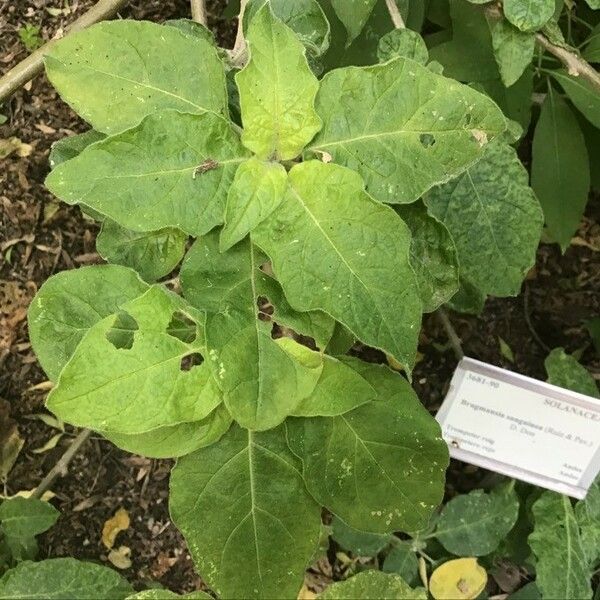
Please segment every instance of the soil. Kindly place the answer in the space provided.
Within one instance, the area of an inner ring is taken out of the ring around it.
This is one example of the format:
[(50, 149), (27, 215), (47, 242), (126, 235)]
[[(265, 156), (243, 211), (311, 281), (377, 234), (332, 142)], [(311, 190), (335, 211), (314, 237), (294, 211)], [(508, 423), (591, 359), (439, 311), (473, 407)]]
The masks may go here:
[[(37, 453), (58, 431), (31, 416), (42, 412), (48, 385), (28, 342), (25, 310), (39, 286), (55, 272), (101, 261), (95, 250), (96, 225), (83, 217), (79, 209), (57, 203), (43, 186), (51, 143), (65, 136), (88, 128), (60, 99), (41, 75), (0, 109), (7, 120), (0, 128), (0, 140), (17, 136), (27, 146), (0, 161), (0, 400), (7, 400), (25, 444), (4, 486), (5, 495), (34, 488), (62, 454), (74, 433), (68, 428), (55, 447)], [(74, 458), (66, 475), (53, 483), (54, 505), (62, 512), (57, 525), (41, 538), (41, 557), (68, 556), (106, 562), (108, 553), (101, 541), (102, 524), (122, 506), (131, 516), (131, 527), (119, 535), (118, 544), (130, 547), (132, 566), (121, 572), (139, 589), (152, 580), (180, 593), (204, 586), (194, 571), (185, 543), (170, 521), (167, 504), (170, 461), (151, 460), (124, 453), (99, 437), (93, 437)], [(543, 361), (549, 350), (558, 346), (579, 354), (581, 362), (600, 380), (600, 362), (584, 324), (586, 320), (600, 315), (600, 198), (591, 198), (585, 217), (571, 247), (562, 255), (556, 245), (541, 244), (535, 268), (531, 271), (518, 298), (490, 299), (480, 316), (450, 315), (468, 356), (545, 380)], [(69, 14), (52, 15), (47, 9), (64, 5), (58, 0), (0, 0), (0, 72), (4, 72), (28, 55), (17, 33), (27, 23), (40, 26), (42, 38), (48, 40), (94, 3), (90, 0), (71, 0)], [(434, 314), (425, 316), (420, 348), (422, 356), (414, 372), (414, 384), (419, 397), (433, 413), (441, 404), (457, 361)], [(120, 16), (158, 21), (189, 16), (189, 3), (184, 0), (136, 0)], [(448, 472), (447, 495), (468, 491), (486, 483), (489, 473), (454, 460)], [(219, 16), (226, 1), (209, 1), (209, 24), (223, 45), (232, 46), (235, 25)], [(334, 578), (343, 568), (331, 552), (330, 564), (320, 563), (315, 584)], [(514, 363), (501, 353), (499, 341), (501, 337), (514, 353)], [(357, 348), (367, 361), (379, 358), (376, 352)]]

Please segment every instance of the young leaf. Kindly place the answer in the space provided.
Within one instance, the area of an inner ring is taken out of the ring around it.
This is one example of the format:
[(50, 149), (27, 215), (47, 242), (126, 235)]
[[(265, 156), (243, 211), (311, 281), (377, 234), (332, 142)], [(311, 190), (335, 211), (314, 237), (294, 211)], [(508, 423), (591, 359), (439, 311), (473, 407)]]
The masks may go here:
[(106, 438), (120, 448), (132, 453), (152, 458), (173, 458), (180, 457), (217, 442), (226, 432), (232, 423), (232, 419), (226, 408), (221, 404), (203, 420), (189, 423), (183, 423), (168, 427), (162, 427), (145, 433), (130, 435), (111, 432), (101, 432)]
[(318, 597), (319, 600), (352, 600), (358, 598), (369, 600), (391, 599), (398, 600), (426, 600), (427, 592), (422, 588), (411, 588), (400, 576), (371, 569), (355, 575), (347, 580), (330, 584)]
[(587, 201), (590, 184), (590, 171), (585, 141), (575, 117), (566, 103), (556, 92), (549, 88), (533, 137), (531, 183), (541, 203), (544, 213), (547, 230), (553, 240), (559, 243), (564, 253), (579, 224)]
[(554, 0), (504, 0), (503, 5), (504, 14), (509, 22), (522, 31), (527, 32), (533, 32), (541, 29), (552, 17), (554, 13), (556, 4)]
[(456, 245), (462, 277), (482, 292), (498, 296), (518, 295), (525, 274), (534, 263), (542, 225), (542, 212), (534, 193), (528, 185), (528, 174), (518, 158), (514, 149), (505, 143), (498, 141), (487, 146), (483, 158), (455, 180), (432, 190), (425, 199), (429, 212), (447, 227)]
[(575, 106), (596, 128), (600, 128), (600, 96), (596, 87), (579, 77), (570, 76), (566, 70), (551, 71), (551, 73), (555, 80), (559, 83)]
[(435, 184), (447, 181), (472, 163), (479, 157), (486, 142), (506, 129), (505, 117), (490, 99), (470, 88), (434, 73), (425, 67), (405, 58), (398, 58), (385, 64), (362, 68), (352, 67), (334, 70), (323, 78), (317, 100), (317, 110), (323, 121), (323, 127), (309, 148), (316, 153), (329, 153), (334, 161), (357, 171), (364, 179), (367, 191), (378, 201), (392, 203), (408, 203), (415, 200)]
[(53, 45), (45, 57), (46, 72), (52, 84), (67, 103), (100, 133), (115, 134), (138, 124), (146, 116), (162, 109), (173, 109), (183, 112), (198, 114), (211, 111), (228, 118), (227, 98), (224, 69), (215, 47), (205, 40), (188, 36), (174, 28), (143, 21), (117, 20), (97, 24), (80, 32), (70, 34)]
[[(200, 420), (209, 415), (222, 399), (206, 363), (186, 369), (185, 359), (197, 357), (205, 349), (203, 335), (204, 316), (187, 305), (182, 299), (156, 285), (139, 298), (121, 306), (122, 312), (102, 320), (92, 327), (80, 342), (71, 359), (63, 370), (58, 384), (48, 396), (47, 405), (50, 410), (67, 422), (101, 431), (110, 431), (121, 434), (140, 434), (162, 427)], [(190, 319), (193, 339), (183, 336), (172, 324), (178, 313)]]
[(149, 282), (153, 282), (170, 273), (183, 258), (187, 236), (180, 230), (169, 228), (146, 232), (135, 232), (122, 227), (110, 219), (106, 219), (103, 223), (102, 228), (96, 239), (97, 252), (107, 261), (129, 267), (138, 272), (143, 279)]
[(250, 52), (250, 61), (235, 77), (239, 90), (243, 128), (242, 143), (261, 159), (278, 160), (288, 160), (297, 156), (320, 128), (321, 122), (314, 108), (314, 101), (319, 85), (307, 64), (304, 48), (291, 29), (273, 16), (269, 2), (257, 11), (250, 24), (247, 36)]
[(223, 221), (227, 191), (238, 166), (248, 155), (228, 122), (212, 113), (192, 115), (169, 110), (147, 116), (139, 126), (89, 146), (78, 156), (60, 165), (50, 173), (46, 180), (47, 188), (67, 203), (87, 205), (133, 231), (152, 231), (165, 227), (174, 227), (193, 235), (202, 235)]
[(279, 163), (261, 161), (255, 158), (251, 158), (239, 166), (229, 190), (225, 215), (225, 224), (222, 230), (220, 240), (220, 246), (221, 252), (227, 250), (241, 240), (276, 209), (283, 199), (287, 183), (287, 175), (284, 167)]
[(30, 339), (37, 357), (45, 372), (52, 381), (56, 381), (61, 370), (68, 361), (88, 329), (104, 318), (117, 312), (121, 305), (142, 295), (149, 287), (129, 268), (113, 265), (100, 266), (89, 266), (56, 274), (44, 283), (32, 301), (28, 313), (28, 323)]
[(535, 45), (535, 37), (533, 33), (522, 32), (504, 19), (490, 19), (489, 24), (491, 33), (493, 50), (503, 83), (507, 87), (512, 86), (522, 75), (525, 70), (532, 62)]
[(377, 0), (330, 0), (332, 6), (337, 16), (344, 26), (347, 32), (347, 36), (346, 47), (360, 34), (376, 4)]
[(402, 205), (395, 207), (398, 213), (408, 226), (412, 235), (410, 250), (411, 262), (417, 276), (420, 294), (424, 312), (432, 312), (452, 298), (458, 290), (459, 284), (459, 271), (456, 247), (445, 225), (429, 215), (425, 206), (420, 201), (411, 205)]
[(413, 30), (404, 28), (405, 29), (395, 29), (383, 36), (379, 41), (377, 53), (380, 62), (384, 62), (397, 57), (407, 58), (415, 61), (424, 66), (428, 61), (429, 56), (427, 47), (421, 35)]
[(444, 548), (453, 554), (466, 557), (473, 556), (484, 556), (493, 552), (515, 524), (518, 516), (519, 508), (519, 501), (515, 492), (511, 489), (499, 489), (487, 494), (480, 490), (474, 490), (468, 494), (456, 496), (445, 505), (438, 520), (435, 535), (442, 544)]
[(302, 584), (304, 571), (318, 544), (320, 532), (320, 508), (307, 493), (294, 457), (286, 447), (284, 430), (280, 428), (261, 433), (254, 433), (235, 426), (215, 445), (198, 451), (179, 460), (171, 475), (170, 509), (173, 520), (184, 535), (201, 576), (221, 598), (296, 598)]
[(4, 600), (24, 600), (40, 598), (47, 600), (96, 600), (100, 598), (108, 600), (122, 600), (133, 592), (131, 585), (115, 571), (107, 567), (70, 558), (57, 558), (34, 562), (27, 561), (20, 563), (17, 567), (6, 572), (0, 579), (0, 597)]
[(419, 529), (427, 524), (433, 510), (439, 503), (443, 494), (444, 471), (448, 463), (448, 450), (440, 435), (437, 423), (422, 406), (408, 383), (399, 375), (384, 367), (363, 363), (359, 372), (378, 393), (377, 399), (337, 417), (291, 419), (286, 422), (288, 429), (288, 442), (293, 452), (302, 459), (304, 480), (312, 496), (355, 529), (376, 533), (389, 533), (397, 530), (410, 531)]
[(536, 584), (544, 598), (568, 598), (587, 599), (592, 598), (592, 589), (590, 583), (591, 569), (587, 561), (579, 527), (574, 515), (570, 500), (567, 496), (545, 491), (533, 505), (534, 531), (529, 537), (529, 543), (536, 557)]
[(332, 522), (332, 531), (331, 536), (343, 549), (352, 553), (357, 556), (364, 556), (368, 557), (375, 556), (391, 543), (393, 536), (389, 534), (376, 534), (357, 530), (344, 523), (341, 519), (334, 515)]
[(185, 294), (197, 307), (208, 311), (206, 330), (209, 361), (215, 377), (223, 392), (225, 404), (235, 420), (243, 426), (253, 430), (265, 430), (279, 425), (315, 387), (323, 368), (322, 356), (288, 338), (276, 341), (271, 338), (271, 324), (261, 319), (257, 303), (260, 295), (259, 266), (263, 261), (247, 239), (224, 254), (219, 253), (217, 235), (213, 233), (197, 241), (187, 257), (181, 272), (182, 286)]
[(547, 357), (544, 364), (548, 375), (548, 382), (554, 385), (561, 387), (593, 397), (600, 398), (597, 385), (594, 379), (587, 369), (580, 364), (575, 358), (565, 353), (564, 348), (555, 348)]
[[(407, 227), (391, 209), (376, 202), (365, 193), (362, 180), (356, 173), (336, 165), (310, 161), (295, 166), (289, 173), (289, 183), (284, 202), (252, 233), (252, 239), (272, 258), (274, 271), (291, 305), (297, 310), (323, 310), (342, 323), (365, 343), (383, 349), (409, 368), (414, 359), (421, 312), (421, 305), (416, 279), (409, 262), (410, 235)], [(377, 255), (372, 252), (373, 246), (379, 248)]]

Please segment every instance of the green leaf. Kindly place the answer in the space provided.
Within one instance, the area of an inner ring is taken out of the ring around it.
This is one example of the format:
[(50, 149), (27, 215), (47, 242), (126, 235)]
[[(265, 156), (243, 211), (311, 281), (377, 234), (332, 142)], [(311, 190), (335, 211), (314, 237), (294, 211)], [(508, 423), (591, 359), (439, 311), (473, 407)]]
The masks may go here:
[(359, 371), (378, 393), (377, 399), (338, 417), (290, 419), (286, 422), (288, 429), (288, 442), (293, 452), (302, 459), (304, 480), (313, 497), (352, 527), (361, 531), (383, 533), (418, 530), (427, 524), (432, 512), (441, 500), (443, 493), (444, 472), (448, 462), (448, 450), (440, 435), (439, 426), (423, 407), (407, 382), (400, 376), (385, 367), (364, 363)]
[(261, 161), (255, 158), (251, 158), (239, 166), (229, 190), (225, 215), (225, 225), (221, 231), (220, 246), (221, 251), (227, 250), (241, 240), (274, 211), (283, 200), (287, 183), (287, 175), (284, 167), (279, 163)]
[(584, 42), (585, 46), (582, 52), (582, 57), (589, 62), (596, 63), (600, 62), (600, 23), (593, 28), (588, 37)]
[(536, 584), (544, 598), (592, 599), (592, 589), (590, 585), (591, 570), (586, 560), (584, 547), (578, 525), (573, 512), (570, 499), (566, 496), (550, 492), (544, 492), (532, 507), (534, 522), (534, 531), (529, 537), (529, 543), (536, 557)]
[(595, 569), (600, 560), (600, 480), (598, 477), (595, 482), (590, 486), (585, 499), (578, 501), (574, 509), (575, 517), (580, 527), (581, 539), (587, 563), (590, 567)]
[(547, 230), (552, 240), (558, 242), (564, 252), (578, 227), (588, 198), (590, 179), (588, 156), (583, 135), (575, 117), (565, 101), (549, 87), (533, 137), (531, 179), (531, 184), (537, 195), (543, 208)]
[(148, 289), (148, 285), (144, 283), (134, 271), (124, 267), (113, 265), (89, 266), (56, 274), (44, 283), (32, 301), (28, 313), (28, 324), (30, 340), (37, 357), (45, 372), (52, 381), (56, 381), (60, 372), (87, 331), (104, 318), (118, 311), (121, 305), (138, 297)]
[(555, 9), (555, 0), (504, 0), (503, 5), (504, 14), (508, 21), (523, 32), (533, 32), (541, 29), (553, 16)]
[(364, 68), (351, 67), (332, 71), (323, 78), (317, 101), (317, 110), (323, 121), (323, 128), (309, 148), (317, 153), (327, 153), (337, 162), (358, 172), (364, 179), (367, 191), (378, 201), (392, 203), (408, 203), (415, 200), (435, 184), (447, 181), (479, 158), (484, 144), (506, 129), (505, 118), (493, 102), (473, 89), (434, 73), (425, 67), (407, 59), (399, 58), (383, 64)]
[(566, 70), (550, 71), (553, 77), (559, 83), (575, 106), (596, 128), (600, 128), (600, 96), (597, 88), (590, 83), (580, 77), (570, 76)]
[(100, 597), (104, 600), (122, 600), (133, 592), (130, 584), (115, 571), (109, 568), (89, 562), (79, 561), (72, 558), (58, 558), (34, 562), (27, 561), (20, 563), (17, 567), (6, 572), (0, 580), (0, 597), (4, 600), (32, 600), (42, 598), (46, 600), (96, 600)]
[(600, 398), (597, 385), (594, 379), (587, 369), (580, 364), (575, 358), (565, 353), (564, 348), (554, 348), (547, 357), (544, 364), (548, 375), (548, 382), (554, 385), (596, 398)]
[(398, 575), (385, 573), (375, 570), (367, 570), (344, 581), (334, 583), (328, 586), (325, 591), (318, 595), (318, 600), (352, 600), (358, 598), (365, 600), (427, 600), (427, 592), (422, 588), (412, 588)]
[(414, 551), (408, 543), (398, 542), (386, 557), (383, 564), (382, 570), (387, 573), (394, 573), (400, 576), (410, 585), (414, 585), (419, 579), (419, 561)]
[(247, 36), (250, 54), (249, 63), (235, 77), (239, 90), (243, 128), (242, 143), (261, 159), (285, 160), (297, 157), (321, 126), (321, 122), (314, 108), (315, 97), (319, 86), (306, 61), (304, 48), (291, 29), (274, 17), (269, 4), (265, 4), (257, 13), (250, 23)]
[(432, 312), (452, 298), (458, 290), (459, 282), (459, 271), (456, 247), (445, 225), (429, 215), (426, 208), (421, 201), (410, 205), (402, 205), (396, 207), (397, 212), (408, 226), (412, 235), (410, 250), (411, 262), (417, 276), (420, 294), (425, 312)]
[(105, 135), (94, 130), (90, 130), (83, 133), (63, 138), (57, 141), (52, 144), (49, 156), (49, 165), (53, 169), (60, 164), (77, 156), (88, 146), (98, 141), (105, 139)]
[(303, 399), (291, 414), (297, 417), (314, 417), (318, 416), (329, 417), (341, 415), (376, 398), (377, 394), (374, 388), (355, 369), (361, 362), (357, 359), (347, 357), (340, 360), (332, 356), (323, 355), (323, 369), (316, 386), (310, 395)]
[(226, 432), (232, 423), (232, 419), (225, 406), (221, 404), (203, 420), (155, 429), (149, 432), (135, 435), (120, 434), (111, 432), (101, 432), (106, 438), (120, 448), (132, 453), (152, 458), (171, 458), (180, 457), (217, 442)]
[(489, 25), (491, 33), (493, 50), (503, 83), (507, 87), (512, 86), (522, 75), (525, 70), (531, 63), (533, 59), (535, 44), (535, 37), (533, 33), (522, 32), (504, 19), (489, 19)]
[(198, 451), (179, 460), (171, 475), (170, 509), (172, 518), (185, 537), (192, 556), (204, 581), (222, 598), (296, 598), (303, 581), (304, 571), (319, 542), (320, 528), (320, 508), (307, 493), (295, 459), (286, 447), (284, 430), (280, 428), (261, 433), (254, 433), (235, 426), (217, 444)]
[(508, 596), (508, 600), (542, 600), (542, 597), (535, 583), (536, 582), (529, 582), (521, 588)]
[(346, 47), (361, 33), (373, 10), (377, 0), (330, 0), (332, 6), (337, 16), (344, 26), (347, 32), (347, 36)]
[(507, 490), (502, 488), (487, 494), (482, 490), (475, 490), (467, 494), (456, 496), (445, 505), (438, 520), (435, 535), (447, 551), (458, 556), (484, 556), (493, 552), (513, 527), (517, 520), (519, 509), (519, 498), (511, 488)]
[(97, 249), (100, 255), (107, 261), (129, 267), (138, 272), (143, 279), (149, 282), (153, 282), (170, 273), (183, 258), (187, 236), (180, 230), (169, 228), (146, 232), (135, 232), (122, 227), (110, 219), (106, 219), (96, 240)]
[(407, 227), (391, 209), (376, 202), (365, 193), (362, 181), (358, 175), (340, 166), (311, 161), (296, 165), (289, 173), (289, 185), (284, 202), (253, 232), (252, 239), (272, 258), (274, 271), (292, 307), (298, 311), (323, 310), (350, 329), (364, 343), (383, 349), (410, 368), (414, 360), (421, 312), (421, 305), (415, 276), (409, 263), (410, 234)]
[(528, 184), (528, 173), (519, 160), (514, 149), (507, 144), (499, 141), (487, 146), (483, 158), (455, 180), (431, 191), (425, 199), (429, 212), (447, 227), (456, 245), (462, 277), (482, 292), (498, 296), (518, 295), (524, 277), (535, 261), (535, 255), (541, 232), (542, 215), (538, 201)]
[(166, 589), (147, 589), (127, 597), (126, 600), (170, 600), (174, 598), (184, 598), (190, 600), (212, 600), (213, 597), (207, 593), (199, 590), (182, 595), (177, 594)]
[(310, 56), (319, 57), (327, 51), (330, 41), (330, 25), (318, 1), (314, 0), (250, 0), (246, 7), (244, 14), (244, 24), (249, 23), (261, 7), (268, 2), (275, 17), (279, 19), (293, 31), (305, 47)]
[(82, 203), (109, 217), (122, 226), (135, 231), (153, 231), (166, 227), (178, 228), (192, 235), (202, 235), (223, 221), (227, 191), (239, 163), (243, 162), (247, 154), (229, 123), (211, 112), (200, 115), (183, 114), (173, 111), (165, 111), (147, 116), (139, 126), (88, 147), (78, 156), (54, 169), (46, 180), (46, 185), (54, 194), (69, 204)]
[(70, 34), (53, 45), (45, 56), (46, 73), (52, 84), (67, 103), (99, 132), (113, 134), (137, 125), (144, 117), (162, 109), (173, 109), (183, 112), (199, 114), (210, 110), (227, 118), (228, 114), (224, 69), (215, 47), (206, 40), (184, 34), (175, 28), (144, 21), (116, 20), (97, 24), (80, 32)]
[(332, 531), (331, 536), (341, 547), (357, 556), (370, 557), (375, 556), (391, 543), (393, 535), (387, 534), (377, 534), (360, 531), (351, 527), (345, 523), (341, 519), (334, 515), (332, 522)]
[(462, 313), (478, 315), (482, 312), (487, 298), (487, 294), (478, 289), (467, 281), (461, 279), (459, 282), (460, 286), (456, 295), (451, 298), (448, 304), (451, 309)]
[[(159, 428), (204, 419), (221, 401), (221, 397), (207, 363), (187, 368), (185, 358), (199, 357), (204, 350), (203, 325), (204, 316), (190, 307), (180, 298), (158, 286), (154, 286), (139, 298), (121, 306), (121, 312), (100, 321), (87, 332), (61, 374), (58, 384), (48, 396), (47, 407), (63, 420), (78, 426), (123, 434), (141, 434)], [(180, 330), (179, 320), (189, 321), (189, 330)]]
[(410, 59), (424, 65), (428, 62), (429, 55), (427, 47), (421, 35), (413, 30), (404, 28), (405, 29), (395, 29), (385, 35), (380, 39), (377, 52), (378, 58), (381, 63), (397, 57), (401, 57)]
[(208, 42), (214, 46), (215, 42), (212, 32), (204, 25), (190, 19), (182, 18), (177, 19), (171, 19), (164, 22), (164, 25), (174, 27), (183, 33), (191, 37), (201, 39)]
[(207, 311), (207, 344), (211, 367), (224, 395), (224, 401), (234, 419), (244, 427), (254, 430), (265, 430), (280, 424), (314, 388), (323, 368), (322, 356), (288, 338), (276, 341), (271, 338), (271, 323), (261, 319), (257, 303), (260, 293), (260, 257), (247, 239), (224, 254), (219, 253), (217, 233), (213, 233), (197, 241), (186, 258), (180, 275), (184, 293), (196, 307)]
[(479, 8), (464, 0), (449, 0), (450, 12), (452, 23), (452, 39), (429, 48), (430, 59), (443, 64), (445, 75), (461, 81), (469, 82), (490, 80), (498, 77), (498, 70), (493, 51), (491, 40), (491, 36), (484, 12)]

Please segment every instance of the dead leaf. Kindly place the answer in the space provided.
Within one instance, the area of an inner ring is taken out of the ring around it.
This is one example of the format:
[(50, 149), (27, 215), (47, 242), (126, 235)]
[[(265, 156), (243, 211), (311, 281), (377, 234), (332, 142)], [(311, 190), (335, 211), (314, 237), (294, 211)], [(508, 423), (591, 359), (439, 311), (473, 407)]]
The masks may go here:
[(14, 465), (23, 446), (25, 441), (19, 434), (16, 422), (10, 416), (10, 402), (0, 399), (0, 480), (5, 480)]
[(63, 435), (63, 433), (58, 433), (53, 436), (41, 447), (32, 450), (32, 453), (37, 454), (44, 453), (56, 447), (56, 446)]
[(478, 563), (476, 558), (461, 558), (447, 561), (433, 571), (429, 583), (429, 591), (436, 600), (472, 600), (478, 597), (485, 588), (487, 581), (487, 573)]
[[(22, 490), (11, 496), (6, 496), (0, 495), (0, 499), (4, 500), (19, 497), (26, 498), (30, 498), (37, 488), (34, 488), (30, 490)], [(46, 490), (42, 495), (40, 499), (47, 502), (57, 496), (56, 494), (50, 490)]]
[(304, 583), (299, 593), (298, 598), (297, 600), (313, 600), (317, 598), (317, 596), (315, 593), (308, 589), (306, 583)]
[(101, 537), (103, 543), (108, 549), (112, 548), (119, 533), (128, 529), (130, 525), (130, 518), (128, 513), (123, 507), (117, 510), (114, 516), (108, 519), (104, 524)]
[(6, 158), (13, 153), (16, 152), (19, 157), (26, 157), (30, 155), (33, 149), (33, 147), (29, 144), (23, 143), (18, 137), (14, 136), (6, 139), (0, 139), (0, 159)]
[(130, 548), (122, 545), (116, 550), (112, 549), (108, 555), (108, 559), (116, 568), (121, 569), (127, 569), (131, 567), (132, 563), (130, 558), (131, 552)]
[[(25, 415), (25, 418), (32, 420), (38, 420), (42, 422), (50, 427), (58, 430), (59, 431), (64, 432), (64, 424), (62, 420), (57, 418), (52, 415), (45, 413), (37, 413), (35, 414)], [(38, 387), (43, 384), (37, 384), (39, 385), (28, 388), (28, 391), (35, 389), (42, 389)], [(52, 386), (51, 383), (50, 390)]]

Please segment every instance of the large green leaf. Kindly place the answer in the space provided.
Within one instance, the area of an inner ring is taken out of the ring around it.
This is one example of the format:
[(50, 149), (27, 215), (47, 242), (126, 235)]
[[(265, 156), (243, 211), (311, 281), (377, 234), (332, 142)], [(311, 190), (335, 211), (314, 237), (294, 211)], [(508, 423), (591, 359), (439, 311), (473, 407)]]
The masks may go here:
[(137, 271), (144, 280), (153, 282), (170, 273), (183, 258), (187, 236), (180, 230), (169, 228), (146, 232), (135, 232), (122, 227), (110, 219), (106, 219), (96, 240), (97, 249), (100, 255), (109, 262), (129, 267)]
[(239, 91), (243, 126), (242, 143), (261, 159), (287, 160), (297, 156), (320, 128), (321, 122), (314, 108), (315, 97), (319, 86), (307, 63), (304, 48), (291, 29), (274, 17), (268, 3), (260, 8), (250, 23), (247, 36), (251, 57), (245, 68), (235, 76)]
[(221, 251), (225, 251), (241, 240), (276, 209), (283, 199), (287, 183), (287, 175), (284, 167), (279, 163), (261, 161), (255, 158), (251, 158), (239, 166), (229, 190), (225, 215), (225, 225), (221, 231), (220, 246)]
[(574, 513), (580, 529), (582, 543), (587, 563), (594, 570), (600, 561), (600, 478), (597, 478), (588, 491), (585, 499), (578, 501), (575, 506)]
[(411, 203), (435, 184), (448, 181), (480, 157), (483, 145), (507, 128), (505, 118), (493, 102), (475, 90), (439, 75), (409, 59), (398, 58), (382, 65), (361, 68), (350, 67), (329, 72), (323, 79), (317, 100), (317, 110), (323, 121), (323, 128), (310, 146), (312, 151), (329, 154), (334, 161), (357, 171), (364, 179), (367, 191), (380, 202)]
[(187, 297), (198, 307), (208, 311), (207, 324), (207, 344), (211, 367), (224, 395), (224, 401), (234, 419), (244, 427), (255, 430), (269, 429), (281, 423), (314, 388), (323, 368), (322, 356), (288, 338), (276, 341), (271, 338), (272, 323), (261, 318), (257, 304), (260, 294), (260, 257), (247, 239), (224, 254), (219, 253), (217, 233), (213, 233), (197, 241), (187, 257), (181, 272), (182, 287)]
[(544, 598), (587, 599), (592, 597), (592, 589), (590, 584), (591, 570), (587, 562), (584, 548), (578, 524), (575, 518), (570, 499), (566, 496), (545, 491), (532, 507), (534, 522), (534, 531), (529, 537), (529, 543), (536, 557), (536, 584)]
[(48, 189), (69, 204), (82, 203), (111, 218), (122, 226), (135, 231), (152, 231), (165, 227), (174, 227), (193, 235), (202, 235), (223, 221), (227, 191), (239, 163), (245, 159), (247, 153), (228, 122), (212, 113), (193, 115), (170, 111), (163, 111), (147, 117), (136, 127), (87, 147), (80, 155), (60, 165), (52, 171), (46, 180)]
[(34, 562), (27, 561), (20, 563), (17, 567), (6, 572), (0, 580), (0, 597), (4, 600), (33, 600), (37, 599), (52, 600), (96, 600), (100, 597), (104, 600), (122, 600), (133, 592), (130, 584), (115, 571), (107, 567), (70, 558), (58, 558)]
[(153, 458), (173, 458), (183, 456), (201, 448), (215, 443), (222, 437), (231, 425), (232, 419), (225, 406), (221, 404), (205, 418), (199, 421), (158, 428), (148, 432), (136, 435), (121, 434), (110, 432), (102, 432), (105, 437), (120, 448), (132, 453)]
[(346, 47), (360, 34), (376, 4), (377, 0), (329, 0), (337, 16), (344, 26), (347, 32), (347, 36)]
[(600, 128), (600, 95), (598, 92), (598, 88), (580, 77), (576, 77), (568, 74), (567, 70), (551, 71), (552, 76), (557, 80), (575, 106), (596, 128)]
[(462, 277), (484, 293), (499, 296), (518, 295), (524, 277), (535, 261), (535, 254), (541, 233), (542, 213), (537, 199), (528, 184), (528, 173), (519, 160), (514, 149), (504, 142), (496, 141), (488, 146), (481, 160), (456, 179), (431, 191), (426, 198), (426, 203), (431, 213), (447, 227), (456, 245)]
[(563, 251), (569, 246), (571, 238), (577, 229), (587, 202), (590, 183), (590, 170), (585, 141), (576, 118), (565, 101), (554, 91), (550, 88), (544, 101), (533, 139), (531, 178), (531, 184), (537, 195), (543, 208), (547, 230), (552, 239), (560, 244)]
[(459, 284), (458, 278), (459, 274), (458, 259), (455, 245), (446, 226), (428, 214), (426, 207), (420, 202), (409, 205), (396, 206), (397, 212), (406, 223), (411, 231), (412, 237), (410, 249), (411, 263), (417, 276), (420, 294), (423, 305), (424, 312), (432, 312), (452, 298), (458, 290)]
[(77, 347), (73, 356), (61, 373), (57, 387), (52, 390), (47, 401), (48, 408), (66, 421), (78, 426), (122, 434), (139, 434), (160, 428), (203, 419), (221, 402), (221, 395), (206, 363), (187, 368), (186, 361), (204, 354), (204, 315), (193, 309), (178, 297), (156, 285), (139, 298), (121, 306), (121, 312), (100, 321), (89, 330)]
[(547, 357), (544, 364), (548, 375), (548, 382), (554, 385), (561, 387), (593, 397), (600, 398), (597, 385), (595, 380), (587, 369), (583, 366), (572, 356), (566, 353), (563, 348), (554, 348)]
[(99, 132), (113, 134), (137, 125), (145, 116), (162, 109), (171, 109), (196, 114), (210, 111), (228, 117), (224, 69), (215, 47), (206, 40), (191, 37), (172, 27), (141, 21), (117, 20), (97, 24), (83, 31), (70, 34), (52, 46), (45, 58), (46, 72), (51, 82), (66, 102)]
[(426, 600), (428, 596), (425, 588), (411, 588), (399, 575), (387, 573), (375, 570), (368, 570), (352, 577), (347, 580), (331, 584), (318, 596), (318, 600), (353, 600), (357, 598), (364, 600)]
[(54, 168), (60, 164), (77, 156), (89, 145), (98, 141), (103, 140), (106, 136), (94, 130), (89, 130), (83, 133), (78, 134), (60, 139), (52, 144), (49, 156), (49, 163), (51, 168)]
[(439, 425), (423, 407), (407, 382), (399, 375), (384, 367), (364, 363), (359, 371), (378, 393), (377, 399), (337, 417), (291, 419), (287, 421), (288, 441), (292, 450), (303, 461), (303, 477), (312, 496), (355, 529), (377, 533), (418, 530), (427, 524), (432, 512), (442, 499), (445, 469), (448, 463), (448, 450), (440, 435)]
[(292, 307), (301, 311), (318, 309), (326, 312), (346, 326), (365, 343), (385, 350), (410, 369), (414, 359), (421, 315), (421, 304), (416, 278), (409, 262), (410, 235), (407, 227), (391, 209), (376, 202), (365, 193), (362, 180), (356, 173), (336, 165), (310, 161), (296, 166), (289, 172), (289, 185), (284, 202), (253, 233), (253, 240), (272, 258), (274, 270)]
[(171, 475), (170, 511), (174, 522), (184, 535), (201, 576), (221, 598), (296, 598), (303, 581), (304, 571), (318, 544), (320, 532), (320, 508), (307, 493), (295, 459), (286, 447), (284, 431), (280, 428), (261, 433), (254, 433), (235, 426), (217, 444), (180, 459)]
[(445, 549), (453, 554), (466, 557), (475, 556), (484, 556), (493, 552), (516, 523), (519, 510), (519, 500), (512, 488), (508, 489), (501, 488), (487, 494), (482, 490), (475, 490), (467, 494), (457, 496), (445, 505), (440, 515), (435, 533), (435, 537), (441, 542)]
[(148, 285), (144, 283), (134, 271), (124, 267), (112, 265), (90, 266), (63, 272), (53, 276), (44, 283), (34, 298), (29, 308), (28, 315), (29, 336), (36, 355), (48, 377), (53, 381), (57, 380), (60, 372), (89, 328), (104, 318), (116, 312), (121, 305), (138, 297), (148, 289)]
[(527, 32), (531, 32), (539, 30), (551, 19), (555, 11), (556, 4), (554, 0), (503, 0), (503, 7), (504, 14), (509, 22), (522, 31)]
[(492, 39), (494, 54), (500, 73), (503, 82), (506, 87), (512, 86), (522, 75), (525, 70), (532, 62), (535, 44), (535, 34), (521, 31), (512, 25), (504, 19), (491, 19), (489, 23)]

